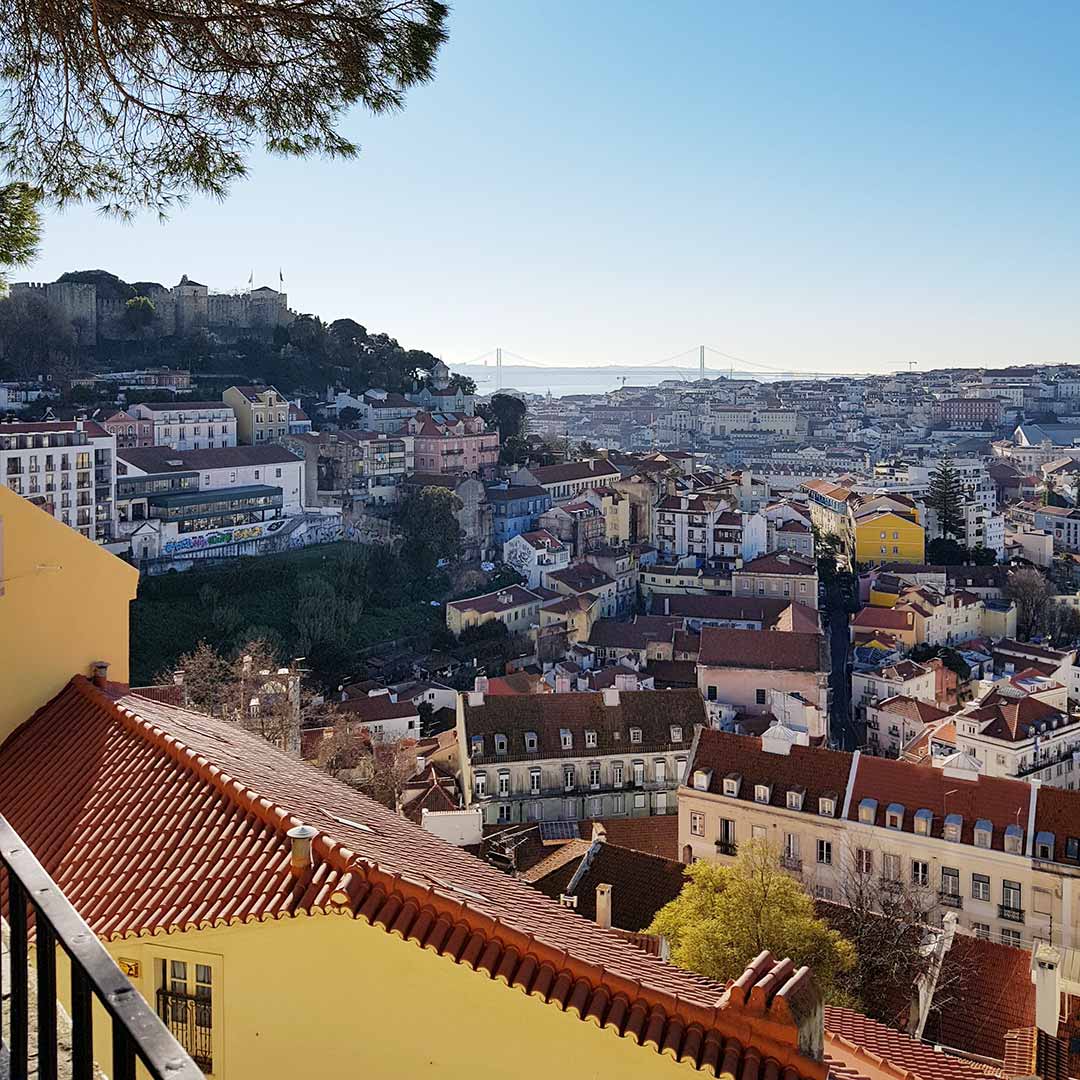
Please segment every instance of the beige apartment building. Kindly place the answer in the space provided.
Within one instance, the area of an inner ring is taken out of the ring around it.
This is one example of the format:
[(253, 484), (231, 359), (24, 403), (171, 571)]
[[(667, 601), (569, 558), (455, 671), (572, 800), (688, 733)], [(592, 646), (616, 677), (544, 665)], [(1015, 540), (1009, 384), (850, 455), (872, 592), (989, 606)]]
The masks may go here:
[(612, 688), (597, 692), (493, 696), (486, 693), (482, 688), (458, 696), (457, 725), (461, 780), (467, 806), (482, 805), (486, 824), (672, 814), (677, 810), (676, 790), (685, 771), (696, 727), (705, 722), (704, 706), (696, 690), (628, 691)]
[(465, 630), (480, 626), (491, 621), (501, 621), (511, 634), (532, 632), (538, 627), (541, 598), (531, 591), (516, 585), (490, 593), (468, 599), (448, 602), (446, 606), (446, 628), (457, 637)]
[(816, 562), (811, 558), (791, 553), (774, 552), (765, 554), (744, 563), (741, 568), (732, 572), (732, 594), (739, 597), (755, 597), (796, 601), (816, 610), (818, 606), (818, 576)]
[(232, 386), (223, 393), (223, 401), (231, 407), (236, 416), (236, 437), (240, 444), (257, 445), (285, 437), (289, 432), (289, 401), (273, 387)]
[(981, 774), (961, 753), (933, 766), (799, 745), (794, 731), (776, 722), (759, 739), (703, 728), (695, 742), (684, 784), (679, 789), (679, 842), (682, 859), (733, 859), (741, 843), (757, 838), (779, 850), (783, 863), (818, 898), (840, 901), (845, 876), (860, 873), (927, 892), (937, 900), (936, 916), (954, 911), (963, 931), (1019, 947), (1039, 938), (1072, 947), (1080, 946), (1080, 793)]

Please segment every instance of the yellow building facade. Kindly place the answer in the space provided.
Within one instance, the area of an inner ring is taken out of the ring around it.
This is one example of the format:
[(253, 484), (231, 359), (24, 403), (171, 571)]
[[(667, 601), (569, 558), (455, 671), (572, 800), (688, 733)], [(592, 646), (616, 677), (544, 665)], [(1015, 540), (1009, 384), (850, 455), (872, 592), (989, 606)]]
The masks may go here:
[(854, 527), (855, 539), (856, 562), (862, 564), (877, 564), (895, 562), (922, 564), (925, 560), (925, 529), (918, 521), (891, 511), (887, 511), (857, 519)]
[(108, 680), (126, 683), (129, 677), (129, 605), (137, 593), (138, 571), (10, 490), (0, 487), (0, 649), (10, 675), (0, 696), (0, 743), (47, 700), (59, 692), (75, 673), (91, 676), (96, 662), (108, 663)]

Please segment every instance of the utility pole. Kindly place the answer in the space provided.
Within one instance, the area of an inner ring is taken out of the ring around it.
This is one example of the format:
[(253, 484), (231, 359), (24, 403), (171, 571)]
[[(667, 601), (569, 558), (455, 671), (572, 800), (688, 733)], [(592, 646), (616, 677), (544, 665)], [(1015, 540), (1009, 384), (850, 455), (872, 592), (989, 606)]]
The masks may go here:
[(501, 371), (502, 363), (502, 351), (501, 347), (497, 347), (496, 352), (496, 378), (497, 390), (502, 390), (502, 375)]
[(699, 349), (700, 379), (705, 380), (705, 346), (700, 344)]

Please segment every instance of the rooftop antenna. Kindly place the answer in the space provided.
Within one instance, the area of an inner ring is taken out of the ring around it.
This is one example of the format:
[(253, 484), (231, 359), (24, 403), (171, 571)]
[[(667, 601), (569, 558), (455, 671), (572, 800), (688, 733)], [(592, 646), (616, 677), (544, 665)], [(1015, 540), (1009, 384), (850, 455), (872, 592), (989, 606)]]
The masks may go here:
[(913, 367), (918, 365), (918, 361), (912, 360), (907, 361), (909, 368), (909, 374), (913, 372)]

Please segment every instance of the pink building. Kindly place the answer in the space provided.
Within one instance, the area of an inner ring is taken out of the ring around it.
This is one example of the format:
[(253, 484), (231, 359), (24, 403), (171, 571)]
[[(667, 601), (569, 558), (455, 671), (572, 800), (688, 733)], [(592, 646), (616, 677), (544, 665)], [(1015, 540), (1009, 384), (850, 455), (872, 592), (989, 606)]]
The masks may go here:
[(154, 445), (154, 425), (152, 420), (138, 418), (124, 411), (119, 411), (104, 420), (102, 425), (108, 432), (116, 437), (116, 445), (118, 449), (141, 447), (149, 447)]
[(488, 430), (484, 420), (478, 416), (419, 412), (406, 422), (401, 432), (414, 435), (414, 468), (418, 473), (439, 474), (467, 474), (472, 476), (487, 477), (493, 475), (498, 462), (499, 450), (498, 432)]

